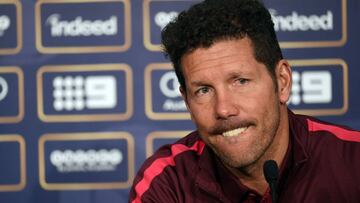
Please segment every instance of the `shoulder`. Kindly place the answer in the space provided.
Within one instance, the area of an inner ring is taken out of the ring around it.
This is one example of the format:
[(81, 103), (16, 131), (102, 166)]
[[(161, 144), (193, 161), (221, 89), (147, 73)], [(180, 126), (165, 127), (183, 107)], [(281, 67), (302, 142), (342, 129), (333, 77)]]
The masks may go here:
[(348, 159), (353, 160), (357, 159), (360, 155), (360, 132), (351, 128), (344, 126), (323, 121), (316, 118), (310, 116), (298, 115), (291, 115), (290, 117), (292, 123), (291, 127), (295, 135), (295, 139), (299, 141), (303, 146), (308, 153), (314, 158), (318, 156), (324, 157), (324, 159), (343, 159), (343, 157), (347, 157)]
[[(358, 171), (360, 170), (360, 132), (351, 128), (327, 122), (309, 116), (295, 115), (292, 119), (292, 127), (297, 129), (296, 131), (294, 144), (295, 148), (294, 152), (299, 154), (305, 152), (306, 156), (302, 166), (297, 173), (301, 175), (304, 180), (311, 181), (313, 186), (308, 191), (318, 191), (323, 194), (326, 191), (340, 191), (340, 194), (347, 194), (342, 197), (358, 197), (359, 192), (360, 174)], [(319, 191), (319, 188), (324, 189), (323, 191)], [(336, 198), (340, 197), (335, 195)]]
[[(176, 199), (176, 195), (175, 191), (181, 190), (179, 182), (191, 178), (191, 173), (196, 173), (192, 169), (197, 166), (197, 161), (202, 153), (205, 146), (204, 142), (198, 136), (197, 132), (193, 132), (173, 144), (163, 146), (145, 161), (134, 180), (132, 188), (130, 192), (130, 197), (133, 201), (131, 202), (137, 202), (136, 200), (144, 199), (144, 194), (147, 196), (156, 196), (161, 190), (161, 198), (165, 198), (163, 202), (169, 201), (172, 198)], [(155, 198), (154, 202), (161, 202)]]
[(308, 138), (312, 138), (317, 139), (329, 137), (334, 139), (339, 142), (351, 142), (360, 143), (360, 131), (349, 128), (349, 127), (331, 123), (320, 120), (314, 117), (303, 115), (298, 115), (293, 113), (289, 110), (289, 116), (290, 130), (294, 132), (294, 133), (299, 139)]
[(349, 142), (360, 143), (360, 131), (352, 129), (348, 127), (340, 125), (334, 124), (319, 120), (315, 118), (311, 117), (306, 117), (307, 128), (310, 134), (310, 136), (314, 135), (315, 136), (331, 136), (340, 142)]

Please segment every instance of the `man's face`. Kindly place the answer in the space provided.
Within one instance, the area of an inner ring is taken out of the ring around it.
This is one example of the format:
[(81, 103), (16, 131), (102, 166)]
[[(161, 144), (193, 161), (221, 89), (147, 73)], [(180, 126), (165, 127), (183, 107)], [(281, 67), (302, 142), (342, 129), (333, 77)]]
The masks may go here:
[(190, 53), (183, 56), (182, 61), (183, 71), (186, 83), (186, 90), (181, 90), (193, 120), (196, 124), (202, 138), (208, 146), (210, 146), (225, 164), (235, 168), (239, 168), (248, 166), (254, 163), (262, 157), (269, 149), (279, 128), (280, 116), (280, 103), (286, 102), (279, 94), (276, 90), (275, 85), (265, 65), (257, 61), (254, 57), (251, 42), (248, 38), (234, 40), (227, 40), (216, 42), (209, 48), (199, 48)]

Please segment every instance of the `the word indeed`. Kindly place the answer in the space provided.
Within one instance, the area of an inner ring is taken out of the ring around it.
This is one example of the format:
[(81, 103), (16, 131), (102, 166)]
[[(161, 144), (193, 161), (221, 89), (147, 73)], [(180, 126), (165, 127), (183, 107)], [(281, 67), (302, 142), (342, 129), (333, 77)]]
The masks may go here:
[(92, 21), (88, 20), (83, 20), (82, 16), (78, 16), (72, 21), (61, 20), (61, 15), (56, 13), (49, 16), (46, 21), (46, 24), (51, 26), (51, 37), (66, 37), (89, 36), (112, 36), (117, 34), (118, 32), (117, 22), (118, 20), (116, 16), (112, 16), (106, 20), (96, 20)]
[(333, 30), (333, 14), (332, 12), (328, 10), (325, 14), (321, 15), (308, 15), (310, 16), (302, 15), (298, 14), (296, 11), (292, 11), (291, 15), (284, 16), (278, 15), (277, 16), (277, 11), (273, 9), (269, 9), (272, 16), (272, 19), (274, 23), (274, 29), (277, 31), (290, 31), (288, 32), (297, 31), (320, 31), (320, 30), (324, 31)]

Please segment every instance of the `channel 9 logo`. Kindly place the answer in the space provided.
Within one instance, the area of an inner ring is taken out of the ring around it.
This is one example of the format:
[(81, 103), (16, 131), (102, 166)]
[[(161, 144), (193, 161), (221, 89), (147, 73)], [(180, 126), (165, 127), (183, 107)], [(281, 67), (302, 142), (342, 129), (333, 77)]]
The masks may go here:
[(116, 121), (127, 120), (132, 116), (133, 108), (133, 101), (132, 72), (130, 67), (125, 64), (84, 64), (82, 65), (72, 65), (44, 66), (40, 68), (37, 75), (38, 99), (38, 112), (40, 119), (46, 122), (74, 122), (97, 121)]
[(54, 98), (53, 106), (56, 111), (70, 111), (74, 110), (77, 111), (81, 111), (85, 109), (110, 109), (114, 108), (117, 104), (117, 82), (115, 76), (111, 75), (89, 76), (84, 76), (80, 75), (74, 76), (67, 75), (65, 76), (56, 76), (53, 80), (53, 100)]
[(340, 115), (345, 113), (348, 109), (348, 67), (344, 60), (338, 59), (314, 59), (312, 60), (291, 60), (289, 61), (292, 66), (292, 76), (293, 80), (291, 96), (288, 102), (289, 107), (298, 113), (312, 115)]

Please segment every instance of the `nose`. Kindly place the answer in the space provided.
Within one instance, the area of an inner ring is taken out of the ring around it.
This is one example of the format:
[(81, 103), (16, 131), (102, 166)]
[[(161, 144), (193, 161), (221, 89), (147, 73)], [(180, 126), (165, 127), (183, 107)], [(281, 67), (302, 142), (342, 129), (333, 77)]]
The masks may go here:
[(238, 115), (239, 111), (239, 109), (237, 105), (237, 102), (234, 96), (231, 92), (217, 92), (216, 96), (215, 107), (216, 118), (218, 119), (225, 120), (230, 118), (231, 117)]

